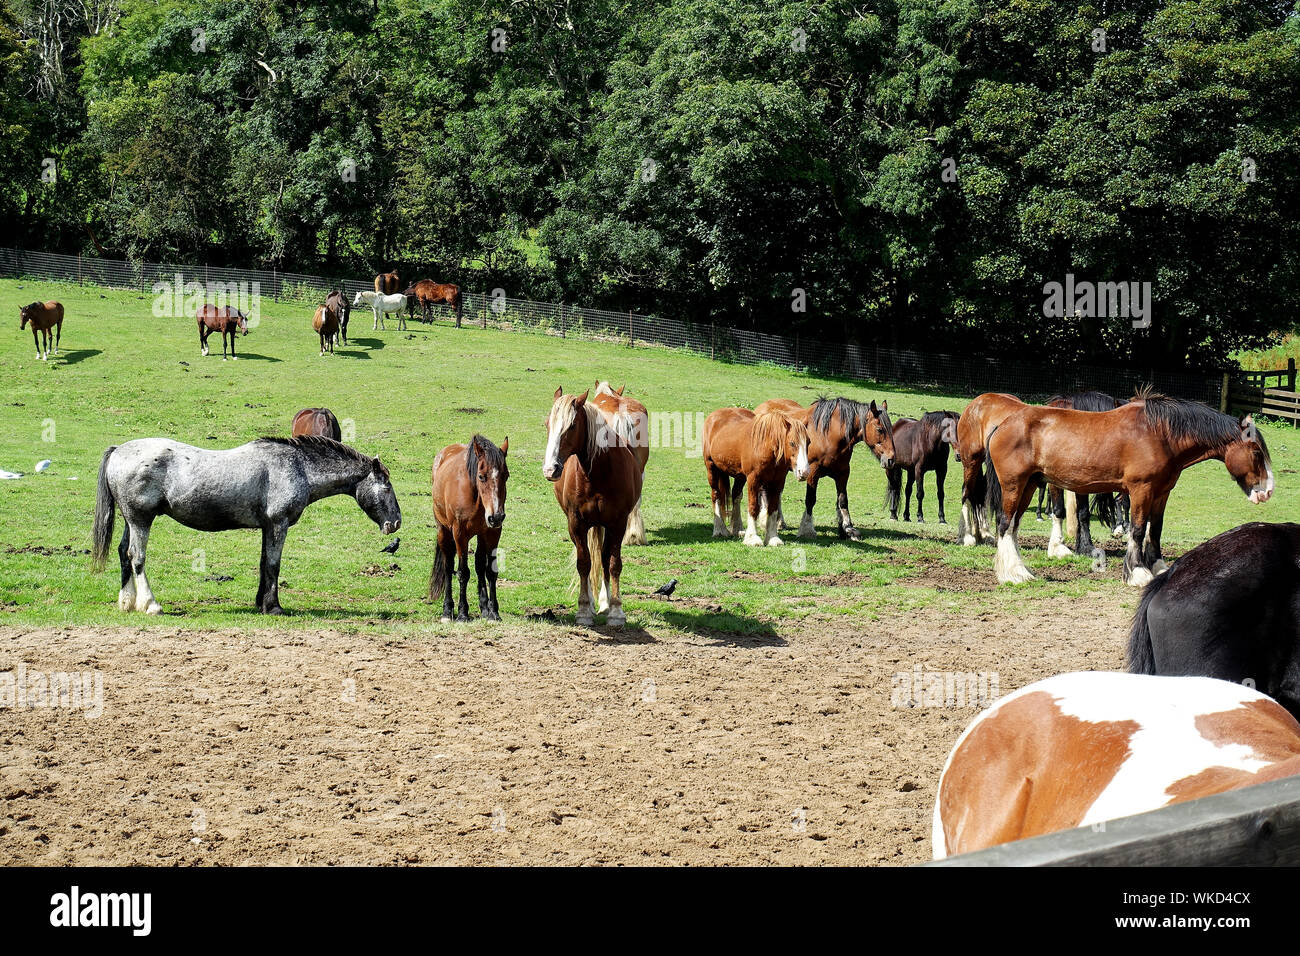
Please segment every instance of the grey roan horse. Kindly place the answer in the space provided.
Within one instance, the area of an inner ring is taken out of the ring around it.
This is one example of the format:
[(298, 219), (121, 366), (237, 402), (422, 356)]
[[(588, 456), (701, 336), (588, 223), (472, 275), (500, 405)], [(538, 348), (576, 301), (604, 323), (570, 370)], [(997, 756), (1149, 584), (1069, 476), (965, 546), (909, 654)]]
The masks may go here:
[(206, 531), (259, 528), (263, 531), (257, 608), (263, 613), (282, 614), (278, 598), (279, 568), (288, 528), (296, 523), (309, 503), (337, 494), (349, 494), (386, 535), (398, 531), (402, 519), (387, 468), (379, 461), (331, 439), (313, 436), (293, 438), (262, 438), (229, 450), (206, 450), (164, 438), (139, 439), (107, 448), (100, 466), (93, 534), (93, 558), (96, 571), (104, 567), (113, 534), (115, 507), (121, 510), (126, 525), (118, 549), (121, 566), (120, 609), (158, 614), (162, 610), (152, 593), (144, 570), (150, 526), (157, 515), (168, 515), (189, 528)]

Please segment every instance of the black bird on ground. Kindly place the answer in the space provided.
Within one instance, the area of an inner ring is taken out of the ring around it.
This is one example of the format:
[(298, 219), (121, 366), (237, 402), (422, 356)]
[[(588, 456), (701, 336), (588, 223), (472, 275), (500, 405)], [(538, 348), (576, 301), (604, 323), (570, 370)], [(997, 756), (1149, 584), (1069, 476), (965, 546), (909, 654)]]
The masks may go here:
[(400, 537), (398, 537), (380, 550), (383, 552), (391, 554), (396, 553), (400, 544)]
[(678, 582), (677, 579), (672, 579), (666, 584), (660, 587), (653, 593), (667, 597), (672, 595)]

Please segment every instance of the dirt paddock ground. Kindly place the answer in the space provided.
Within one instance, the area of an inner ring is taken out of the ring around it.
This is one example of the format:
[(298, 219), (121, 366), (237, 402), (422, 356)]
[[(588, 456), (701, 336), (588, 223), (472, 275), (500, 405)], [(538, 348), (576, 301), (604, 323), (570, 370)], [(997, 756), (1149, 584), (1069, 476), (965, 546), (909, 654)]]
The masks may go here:
[(1120, 668), (1129, 610), (1096, 596), (1043, 602), (1028, 614), (967, 616), (936, 608), (863, 623), (830, 619), (751, 638), (645, 631), (616, 634), (540, 622), (422, 637), (290, 631), (202, 632), (177, 628), (55, 629), (0, 628), (0, 667), (103, 672), (103, 711), (96, 719), (69, 709), (13, 709), (0, 712), (5, 765), (0, 771), (0, 860), (8, 864), (912, 864), (929, 858), (929, 818), (937, 779), (948, 750), (976, 708), (891, 707), (895, 673), (914, 669), (997, 672), (1002, 693), (1052, 672)]

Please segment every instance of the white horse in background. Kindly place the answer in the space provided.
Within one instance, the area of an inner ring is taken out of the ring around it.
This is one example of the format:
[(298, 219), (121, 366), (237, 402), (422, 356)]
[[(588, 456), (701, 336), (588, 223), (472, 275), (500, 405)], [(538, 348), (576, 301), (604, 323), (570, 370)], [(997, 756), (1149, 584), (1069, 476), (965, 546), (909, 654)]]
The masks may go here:
[(398, 330), (406, 330), (405, 316), (402, 312), (406, 305), (407, 298), (403, 293), (383, 294), (368, 290), (362, 290), (355, 295), (352, 305), (354, 309), (364, 303), (370, 306), (374, 315), (372, 330), (385, 329), (383, 317), (387, 313), (398, 313), (399, 323)]

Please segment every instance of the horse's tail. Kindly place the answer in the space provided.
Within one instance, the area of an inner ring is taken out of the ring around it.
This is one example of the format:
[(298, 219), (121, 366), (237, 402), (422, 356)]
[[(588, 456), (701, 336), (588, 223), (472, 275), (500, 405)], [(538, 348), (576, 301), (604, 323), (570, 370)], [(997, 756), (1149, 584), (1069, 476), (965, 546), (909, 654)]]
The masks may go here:
[(429, 584), (429, 600), (436, 603), (444, 594), (449, 580), (449, 566), (442, 547), (437, 547)]
[(1149, 626), (1148, 611), (1152, 602), (1167, 583), (1172, 574), (1171, 570), (1154, 577), (1143, 590), (1131, 626), (1126, 655), (1127, 669), (1130, 673), (1141, 674), (1156, 674), (1152, 639)]
[[(990, 528), (996, 535), (998, 521), (1002, 508), (1003, 492), (991, 451), (986, 442), (985, 457), (986, 471), (985, 480), (986, 485), (985, 496), (985, 505)], [(990, 441), (994, 433), (990, 433)]]
[(901, 468), (895, 467), (887, 471), (886, 509), (892, 514), (896, 514), (900, 499), (902, 473)]
[(588, 547), (591, 559), (591, 567), (589, 575), (589, 584), (593, 606), (597, 606), (599, 602), (600, 591), (603, 581), (603, 566), (602, 557), (605, 528), (599, 525), (595, 525), (588, 530)]
[(114, 531), (115, 515), (115, 500), (107, 479), (107, 468), (109, 461), (117, 446), (110, 446), (105, 452), (101, 461), (98, 477), (95, 514), (92, 534), (93, 542), (92, 560), (94, 571), (100, 571), (104, 568), (111, 544)]

